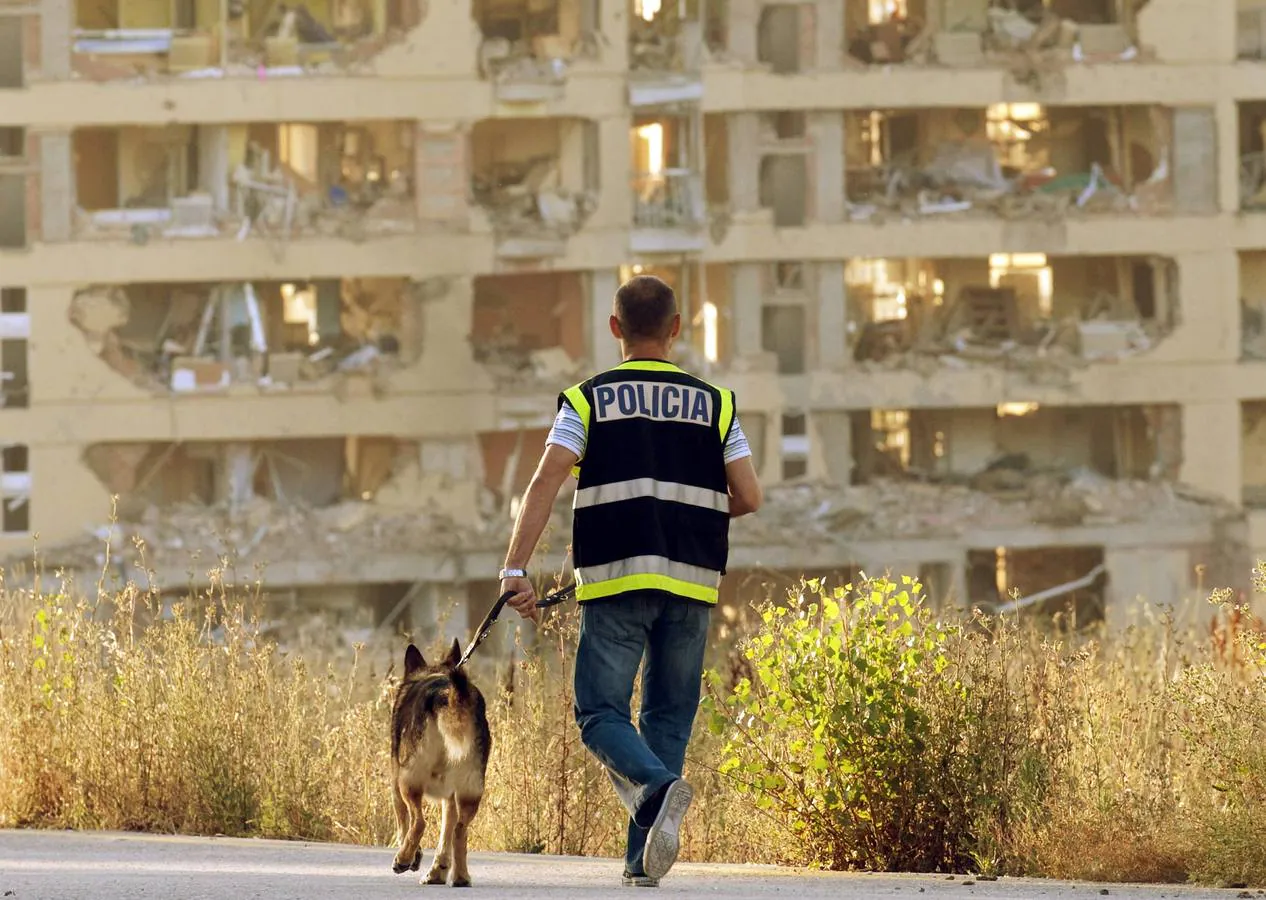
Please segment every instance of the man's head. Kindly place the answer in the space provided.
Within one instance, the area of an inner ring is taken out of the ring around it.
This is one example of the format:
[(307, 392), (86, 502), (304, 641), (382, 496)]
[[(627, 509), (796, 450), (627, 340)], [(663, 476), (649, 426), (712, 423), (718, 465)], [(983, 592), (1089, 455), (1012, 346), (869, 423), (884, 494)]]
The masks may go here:
[(614, 301), (614, 312), (610, 320), (611, 332), (627, 350), (632, 347), (661, 349), (666, 351), (680, 331), (680, 317), (674, 292), (665, 282), (655, 276), (639, 275), (630, 279), (617, 290)]

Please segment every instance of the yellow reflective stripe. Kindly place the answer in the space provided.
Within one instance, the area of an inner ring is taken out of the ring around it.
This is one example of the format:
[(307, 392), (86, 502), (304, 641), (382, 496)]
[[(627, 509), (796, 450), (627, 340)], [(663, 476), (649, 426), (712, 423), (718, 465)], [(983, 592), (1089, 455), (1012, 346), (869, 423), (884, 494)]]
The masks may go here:
[(647, 574), (636, 574), (605, 581), (577, 585), (576, 596), (578, 603), (604, 598), (628, 591), (643, 590), (662, 590), (676, 595), (714, 605), (718, 602), (718, 589), (675, 579), (665, 575)]
[(722, 388), (717, 388), (721, 396), (721, 407), (718, 424), (720, 435), (722, 442), (726, 440), (734, 414), (734, 395), (732, 391)]
[[(564, 396), (571, 404), (582, 421), (586, 439), (586, 446), (588, 445), (590, 410), (590, 405), (583, 392), (578, 384), (563, 391)], [(571, 470), (572, 476), (578, 479), (580, 474), (580, 461)]]
[(669, 372), (681, 372), (682, 370), (674, 364), (662, 361), (648, 360), (632, 360), (620, 364), (617, 369), (646, 371)]

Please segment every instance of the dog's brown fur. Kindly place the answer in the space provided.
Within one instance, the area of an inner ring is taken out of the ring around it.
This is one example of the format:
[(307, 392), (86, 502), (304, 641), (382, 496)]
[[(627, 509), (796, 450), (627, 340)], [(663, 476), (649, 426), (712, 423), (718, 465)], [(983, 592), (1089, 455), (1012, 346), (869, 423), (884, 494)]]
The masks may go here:
[(421, 861), (420, 844), (425, 827), (423, 798), (442, 802), (441, 834), (433, 863), (424, 881), (428, 884), (444, 884), (452, 870), (451, 886), (462, 887), (471, 885), (467, 862), (467, 835), (481, 803), (491, 742), (484, 698), (458, 665), (462, 648), (455, 640), (446, 658), (439, 665), (429, 665), (413, 644), (406, 649), (404, 677), (395, 694), (392, 721), (392, 783), (399, 849), (393, 861), (393, 872), (418, 871)]

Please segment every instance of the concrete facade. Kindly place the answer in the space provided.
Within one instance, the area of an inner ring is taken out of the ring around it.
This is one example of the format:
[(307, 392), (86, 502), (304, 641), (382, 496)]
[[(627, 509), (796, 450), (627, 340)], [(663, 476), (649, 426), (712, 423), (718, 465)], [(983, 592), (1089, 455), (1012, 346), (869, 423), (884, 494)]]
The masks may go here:
[[(771, 503), (754, 521), (736, 523), (730, 600), (750, 595), (762, 571), (920, 570), (953, 599), (995, 602), (1076, 581), (1099, 561), (1110, 577), (1090, 590), (1090, 606), (1117, 622), (1131, 599), (1182, 604), (1213, 584), (1247, 585), (1252, 554), (1266, 549), (1266, 427), (1266, 343), (1256, 350), (1266, 312), (1266, 91), (1266, 13), (1246, 0), (1067, 1), (1022, 16), (973, 0), (652, 3), (648, 0), (439, 0), (309, 5), (315, 22), (270, 22), (267, 3), (166, 5), (120, 0), (115, 8), (0, 1), (0, 447), (0, 557), (28, 557), (34, 535), (48, 561), (93, 569), (115, 496), (122, 533), (142, 533), (164, 582), (184, 585), (191, 551), (266, 564), (269, 585), (299, 591), (338, 584), (385, 616), (424, 617), (440, 591), (482, 605), (561, 388), (616, 360), (605, 322), (620, 278), (650, 270), (675, 285), (688, 323), (680, 361), (734, 389)], [(566, 529), (553, 531), (543, 561), (562, 563)]]

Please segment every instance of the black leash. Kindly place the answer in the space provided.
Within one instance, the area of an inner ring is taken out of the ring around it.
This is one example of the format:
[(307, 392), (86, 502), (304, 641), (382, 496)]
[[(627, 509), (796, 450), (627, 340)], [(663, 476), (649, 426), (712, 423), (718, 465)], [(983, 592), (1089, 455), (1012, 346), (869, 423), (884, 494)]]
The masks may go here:
[[(458, 662), (457, 667), (465, 665), (479, 646), (486, 638), (508, 600), (515, 595), (515, 592), (506, 592), (497, 601), (482, 621), (474, 637)], [(573, 583), (537, 601), (535, 605), (538, 609), (550, 607), (564, 602), (573, 597), (575, 592), (575, 584)]]

